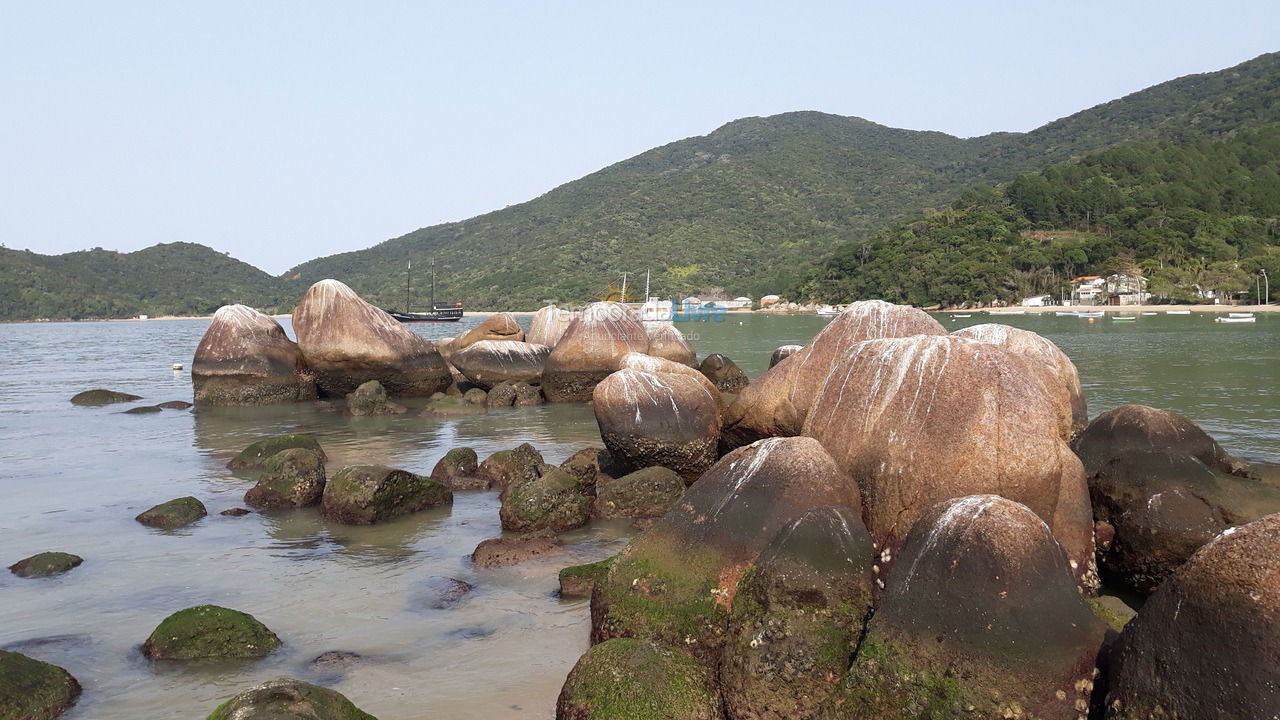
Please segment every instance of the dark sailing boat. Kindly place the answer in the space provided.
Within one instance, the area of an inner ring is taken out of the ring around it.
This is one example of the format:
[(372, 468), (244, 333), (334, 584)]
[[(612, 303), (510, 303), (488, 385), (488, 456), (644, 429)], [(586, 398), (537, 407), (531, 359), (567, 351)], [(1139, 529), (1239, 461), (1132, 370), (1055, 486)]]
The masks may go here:
[(383, 308), (393, 318), (403, 323), (418, 322), (440, 322), (459, 321), (463, 316), (463, 308), (462, 303), (448, 303), (441, 305), (435, 304), (435, 263), (434, 258), (431, 263), (431, 287), (430, 304), (426, 306), (427, 310), (420, 312), (413, 312), (414, 306), (411, 302), (411, 261), (409, 261), (406, 278), (406, 300), (403, 312)]

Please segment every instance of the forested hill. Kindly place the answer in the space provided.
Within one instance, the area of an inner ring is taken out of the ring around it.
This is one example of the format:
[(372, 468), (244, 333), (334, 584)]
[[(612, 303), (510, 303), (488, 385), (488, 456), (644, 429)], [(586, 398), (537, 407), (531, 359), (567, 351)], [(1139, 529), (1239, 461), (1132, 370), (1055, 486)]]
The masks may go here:
[(98, 249), (54, 256), (0, 248), (0, 320), (119, 318), (147, 314), (152, 316), (209, 314), (226, 303), (241, 303), (269, 309), (291, 308), (297, 294), (295, 287), (252, 266), (198, 244), (170, 242), (128, 254)]
[(399, 304), (406, 260), (437, 259), (444, 294), (478, 307), (529, 307), (548, 299), (581, 301), (627, 272), (654, 271), (654, 289), (664, 295), (720, 288), (731, 294), (757, 295), (795, 285), (801, 267), (823, 257), (843, 242), (865, 237), (924, 208), (946, 205), (972, 183), (1009, 181), (1019, 173), (1134, 139), (1208, 137), (1253, 126), (1275, 116), (1280, 88), (1280, 55), (1270, 53), (1228, 70), (1177, 79), (1073, 115), (1026, 134), (1004, 133), (964, 140), (939, 133), (892, 129), (861, 119), (806, 112), (734, 121), (710, 134), (670, 143), (567, 184), (534, 200), (465, 221), (421, 229), (369, 249), (313, 260), (289, 271), (304, 283), (335, 276), (382, 303)]
[[(845, 243), (790, 291), (791, 296), (838, 302), (873, 297), (925, 306), (983, 304), (998, 300), (1011, 302), (1043, 292), (1058, 297), (1075, 275), (1120, 272), (1145, 275), (1156, 298), (1204, 303), (1200, 290), (1257, 302), (1255, 277), (1261, 267), (1272, 277), (1280, 277), (1280, 125), (1279, 121), (1211, 139), (1206, 137), (1128, 144), (1021, 176), (1001, 187), (972, 188), (946, 209), (919, 216), (867, 239)], [(1280, 299), (1280, 283), (1272, 283), (1272, 300)]]

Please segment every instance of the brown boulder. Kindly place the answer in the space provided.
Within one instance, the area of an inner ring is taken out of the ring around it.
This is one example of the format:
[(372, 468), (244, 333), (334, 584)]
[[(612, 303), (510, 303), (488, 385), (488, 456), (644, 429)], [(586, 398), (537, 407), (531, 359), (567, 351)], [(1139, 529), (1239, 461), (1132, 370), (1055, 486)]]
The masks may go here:
[(800, 345), (790, 344), (781, 346), (775, 349), (771, 356), (769, 367), (772, 368), (790, 356), (795, 354), (804, 348)]
[(298, 339), (298, 344), (321, 390), (332, 396), (344, 396), (368, 380), (378, 380), (392, 396), (428, 397), (447, 388), (451, 382), (451, 376), (443, 358), (431, 343), (361, 298), (343, 283), (331, 279), (318, 282), (307, 291), (293, 313), (293, 327)]
[(722, 395), (716, 386), (701, 372), (697, 368), (669, 360), (642, 353), (631, 352), (624, 355), (619, 361), (618, 366), (619, 370), (627, 369), (656, 374), (673, 374), (686, 376), (698, 380), (716, 400), (718, 405), (721, 409), (722, 415), (725, 408)]
[(244, 305), (226, 305), (217, 310), (198, 346), (191, 367), (195, 404), (210, 406), (232, 406), (263, 405), (316, 399), (316, 387), (298, 346), (288, 338), (281, 326), (272, 318)]
[(686, 375), (648, 373), (627, 369), (612, 374), (596, 386), (593, 395), (593, 409), (605, 445), (614, 459), (626, 468), (634, 470), (657, 465), (668, 467), (692, 482), (716, 461), (721, 419), (719, 404), (701, 383)]
[(681, 332), (671, 323), (651, 323), (646, 326), (649, 337), (648, 355), (665, 359), (691, 367), (695, 365), (696, 354), (692, 346)]
[(506, 312), (500, 312), (489, 316), (479, 324), (454, 339), (451, 344), (451, 353), (449, 359), (452, 364), (454, 355), (481, 341), (512, 341), (523, 342), (525, 338), (523, 329), (513, 314)]
[(629, 518), (641, 524), (664, 516), (684, 493), (686, 485), (682, 477), (670, 469), (663, 467), (650, 467), (627, 474), (598, 487), (592, 515), (597, 518)]
[(638, 316), (623, 304), (600, 302), (590, 305), (574, 318), (546, 361), (543, 380), (543, 392), (550, 402), (585, 402), (590, 400), (594, 386), (617, 369), (619, 360), (628, 352), (646, 352), (649, 344), (648, 334)]
[(471, 557), (474, 565), (486, 568), (499, 567), (522, 563), (545, 556), (563, 552), (563, 547), (555, 536), (549, 533), (536, 533), (522, 536), (493, 538), (485, 540), (478, 544)]
[(529, 332), (526, 337), (526, 341), (533, 344), (539, 344), (554, 347), (565, 333), (576, 313), (561, 309), (554, 305), (548, 305), (538, 310), (532, 318)]
[(469, 381), (486, 390), (504, 382), (516, 382), (536, 383), (540, 382), (547, 357), (551, 351), (550, 347), (515, 341), (480, 340), (453, 354), (449, 360)]
[(714, 353), (706, 357), (698, 367), (699, 371), (711, 381), (720, 392), (735, 394), (740, 392), (749, 384), (749, 380), (745, 373), (728, 357), (718, 353)]

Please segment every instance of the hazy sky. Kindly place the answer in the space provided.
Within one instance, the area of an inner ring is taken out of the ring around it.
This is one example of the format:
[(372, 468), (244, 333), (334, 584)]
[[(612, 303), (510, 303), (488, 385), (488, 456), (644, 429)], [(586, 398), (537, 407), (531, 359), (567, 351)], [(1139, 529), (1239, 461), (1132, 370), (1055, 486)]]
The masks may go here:
[(276, 273), (313, 257), (365, 247), (426, 225), (464, 218), (535, 197), (553, 187), (660, 144), (710, 131), (734, 118), (806, 109), (863, 117), (888, 125), (971, 136), (998, 130), (1028, 130), (1058, 117), (1180, 75), (1220, 69), (1280, 48), (1280, 2), (1109, 2), (907, 3), (679, 2), (225, 2), (77, 2), (0, 0), (0, 244), (49, 253), (94, 247), (127, 250), (178, 240), (203, 243)]

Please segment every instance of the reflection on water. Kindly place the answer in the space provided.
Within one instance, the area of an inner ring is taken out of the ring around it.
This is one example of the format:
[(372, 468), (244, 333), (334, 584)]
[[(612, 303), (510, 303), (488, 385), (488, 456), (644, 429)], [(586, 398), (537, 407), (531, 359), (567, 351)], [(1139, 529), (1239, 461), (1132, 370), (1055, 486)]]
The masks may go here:
[[(242, 448), (262, 436), (303, 431), (320, 439), (332, 469), (351, 463), (382, 463), (426, 474), (449, 447), (469, 445), (482, 455), (530, 441), (553, 463), (600, 441), (589, 407), (545, 406), (448, 419), (395, 416), (348, 418), (315, 405), (122, 415), (128, 405), (79, 409), (66, 402), (76, 391), (102, 386), (141, 394), (147, 403), (190, 398), (189, 373), (169, 371), (173, 361), (187, 365), (207, 320), (139, 323), (0, 325), (0, 482), (6, 501), (0, 513), (0, 565), (46, 549), (82, 554), (86, 563), (63, 577), (35, 581), (0, 574), (0, 644), (67, 667), (85, 686), (85, 695), (69, 718), (185, 718), (202, 716), (223, 699), (256, 682), (284, 674), (330, 684), (374, 714), (386, 717), (508, 718), (549, 716), (561, 681), (587, 643), (587, 603), (555, 598), (555, 572), (563, 565), (600, 559), (620, 549), (630, 530), (621, 522), (570, 532), (564, 555), (512, 568), (473, 569), (466, 557), (479, 541), (500, 533), (497, 497), (489, 493), (457, 493), (453, 505), (365, 528), (328, 524), (313, 509), (221, 517), (219, 511), (240, 505), (255, 475), (228, 471), (224, 464)], [(1238, 454), (1280, 460), (1278, 401), (1280, 318), (1262, 317), (1252, 327), (1215, 325), (1206, 317), (1144, 317), (1132, 324), (1087, 323), (1077, 318), (1006, 316), (998, 320), (1046, 334), (1079, 365), (1093, 415), (1128, 400), (1185, 412)], [(280, 635), (286, 646), (266, 660), (247, 664), (151, 664), (136, 649), (164, 615), (200, 603), (218, 603), (251, 612)], [(729, 316), (724, 322), (693, 323), (684, 328), (701, 352), (725, 352), (754, 377), (764, 370), (774, 346), (804, 342), (827, 322), (819, 317)], [(151, 504), (190, 494), (206, 503), (211, 516), (184, 530), (145, 529), (131, 518)], [(475, 588), (455, 604), (436, 609), (424, 600), (433, 577), (462, 580)], [(311, 668), (311, 660), (329, 651), (353, 652), (361, 657), (339, 668)], [(476, 322), (470, 318), (457, 325), (425, 325), (414, 328), (429, 336), (455, 335)], [(989, 320), (979, 314), (971, 319), (940, 318), (950, 329)]]

